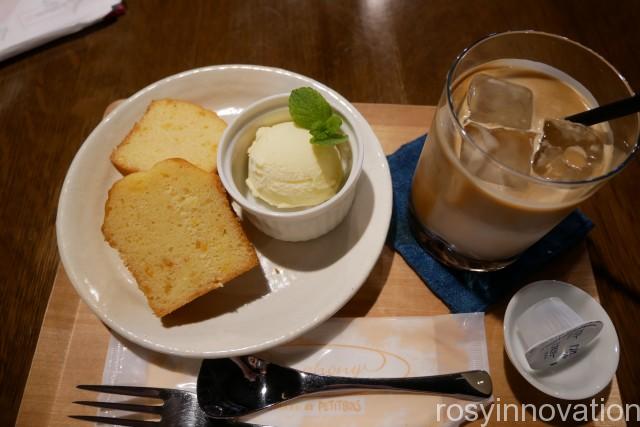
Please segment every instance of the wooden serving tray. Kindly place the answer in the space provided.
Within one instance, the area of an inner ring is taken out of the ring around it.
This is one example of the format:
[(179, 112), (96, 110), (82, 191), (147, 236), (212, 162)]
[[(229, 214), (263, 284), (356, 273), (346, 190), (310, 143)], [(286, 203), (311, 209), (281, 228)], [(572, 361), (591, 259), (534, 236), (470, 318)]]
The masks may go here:
[[(74, 405), (71, 401), (86, 399), (87, 394), (76, 389), (75, 384), (101, 384), (104, 363), (110, 335), (109, 331), (79, 298), (61, 266), (54, 283), (17, 419), (17, 426), (84, 426), (88, 424), (67, 418), (68, 414), (95, 414), (95, 410)], [(353, 298), (337, 315), (353, 317), (370, 316), (425, 316), (449, 313), (445, 305), (433, 295), (401, 257), (386, 246), (366, 282)], [(518, 373), (506, 356), (503, 344), (502, 321), (508, 298), (486, 314), (485, 320), (491, 373), (494, 384), (494, 396), (502, 405), (527, 403), (539, 406), (548, 403), (552, 405), (567, 403), (547, 396), (530, 386)], [(386, 153), (391, 153), (403, 144), (426, 132), (432, 120), (435, 107), (374, 104), (356, 104), (358, 108), (373, 127)], [(564, 280), (578, 286), (597, 298), (597, 290), (585, 244), (579, 244), (572, 251), (557, 259), (537, 277), (531, 277), (532, 281), (539, 278)], [(615, 377), (610, 385), (596, 397), (596, 403), (621, 404), (620, 395)], [(624, 422), (597, 421), (584, 425), (607, 426), (623, 426)], [(544, 423), (532, 421), (532, 414), (528, 412), (527, 421), (517, 425), (538, 425)], [(489, 425), (506, 425), (496, 421), (495, 415)], [(480, 426), (480, 420), (471, 424)]]

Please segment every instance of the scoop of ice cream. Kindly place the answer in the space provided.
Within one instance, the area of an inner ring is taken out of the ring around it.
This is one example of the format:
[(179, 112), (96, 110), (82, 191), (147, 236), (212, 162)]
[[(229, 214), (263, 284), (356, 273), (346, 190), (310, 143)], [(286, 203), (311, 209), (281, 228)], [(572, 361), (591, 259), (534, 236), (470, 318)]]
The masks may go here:
[(283, 122), (270, 127), (263, 127), (258, 129), (255, 140), (248, 150), (249, 159), (247, 184), (253, 195), (278, 208), (289, 208), (311, 206), (319, 204), (336, 194), (342, 183), (344, 175), (339, 150), (334, 146), (322, 146), (309, 143), (311, 136), (308, 130), (298, 127), (292, 122)]

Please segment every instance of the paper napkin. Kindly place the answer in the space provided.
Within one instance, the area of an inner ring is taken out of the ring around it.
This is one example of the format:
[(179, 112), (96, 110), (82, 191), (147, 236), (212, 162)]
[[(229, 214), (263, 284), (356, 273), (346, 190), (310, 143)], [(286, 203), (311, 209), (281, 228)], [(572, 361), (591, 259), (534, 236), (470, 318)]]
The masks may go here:
[[(425, 317), (373, 318), (333, 318), (292, 342), (257, 355), (267, 360), (318, 374), (361, 377), (402, 377), (431, 375), (478, 369), (488, 370), (488, 365), (483, 313)], [(283, 427), (357, 426), (380, 427), (413, 427), (457, 425), (446, 418), (445, 404), (456, 403), (456, 399), (405, 393), (361, 392), (299, 399), (280, 407), (242, 420), (259, 424)], [(139, 385), (195, 390), (196, 380), (201, 361), (169, 356), (151, 352), (117, 338), (112, 337), (104, 371), (104, 384)], [(106, 416), (114, 416), (113, 412), (104, 411)], [(108, 396), (115, 401), (123, 397)]]
[(0, 0), (0, 61), (65, 35), (78, 31), (112, 14), (117, 15), (125, 12), (120, 0)]

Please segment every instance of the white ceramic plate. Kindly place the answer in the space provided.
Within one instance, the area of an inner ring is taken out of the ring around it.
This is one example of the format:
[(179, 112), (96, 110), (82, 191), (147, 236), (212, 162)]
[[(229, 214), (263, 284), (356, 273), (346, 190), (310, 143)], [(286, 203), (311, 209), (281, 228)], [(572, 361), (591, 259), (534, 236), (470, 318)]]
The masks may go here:
[[(60, 197), (57, 220), (58, 245), (64, 267), (78, 293), (100, 319), (117, 333), (143, 346), (156, 351), (191, 357), (222, 357), (254, 353), (290, 340), (327, 319), (346, 303), (364, 282), (381, 252), (389, 225), (392, 206), (391, 181), (386, 158), (374, 133), (354, 107), (338, 94), (312, 79), (284, 70), (259, 66), (225, 65), (195, 69), (166, 78), (143, 89), (121, 104), (99, 124), (82, 145), (68, 171)], [(215, 111), (229, 123), (249, 104), (263, 97), (289, 91), (302, 85), (328, 89), (366, 125), (364, 165), (353, 207), (345, 220), (329, 234), (309, 242), (287, 243), (269, 238), (247, 224), (248, 235), (259, 253), (261, 269), (255, 269), (225, 286), (191, 303), (162, 320), (153, 315), (143, 295), (116, 252), (104, 240), (101, 230), (107, 191), (120, 176), (109, 160), (110, 153), (141, 116), (151, 100), (168, 97), (191, 101)]]
[[(608, 315), (598, 302), (581, 289), (561, 281), (545, 280), (530, 284), (518, 291), (509, 302), (504, 319), (504, 338), (507, 355), (520, 374), (531, 384), (542, 392), (560, 399), (573, 400), (586, 399), (598, 393), (608, 385), (615, 374), (619, 359), (619, 343), (615, 329)], [(577, 355), (574, 359), (545, 370), (536, 371), (531, 369), (526, 360), (523, 347), (516, 331), (515, 324), (519, 316), (528, 308), (540, 300), (552, 296), (558, 297), (585, 320), (599, 320), (603, 322), (603, 328), (599, 335), (582, 354)]]

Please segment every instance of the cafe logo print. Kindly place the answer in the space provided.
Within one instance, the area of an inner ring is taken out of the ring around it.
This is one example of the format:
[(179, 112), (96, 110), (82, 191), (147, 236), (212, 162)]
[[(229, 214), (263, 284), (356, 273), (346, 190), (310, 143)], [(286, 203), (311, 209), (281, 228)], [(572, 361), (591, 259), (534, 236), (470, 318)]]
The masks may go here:
[[(383, 376), (406, 377), (410, 372), (409, 362), (399, 355), (364, 346), (333, 344), (324, 345), (308, 344), (296, 344), (280, 349), (291, 355), (322, 347), (321, 357), (308, 360), (306, 365), (300, 367), (301, 370), (320, 375), (356, 377), (368, 377)], [(281, 408), (291, 413), (300, 413), (306, 416), (330, 416), (361, 415), (366, 412), (366, 399), (361, 396), (341, 396), (334, 397), (310, 398)]]

